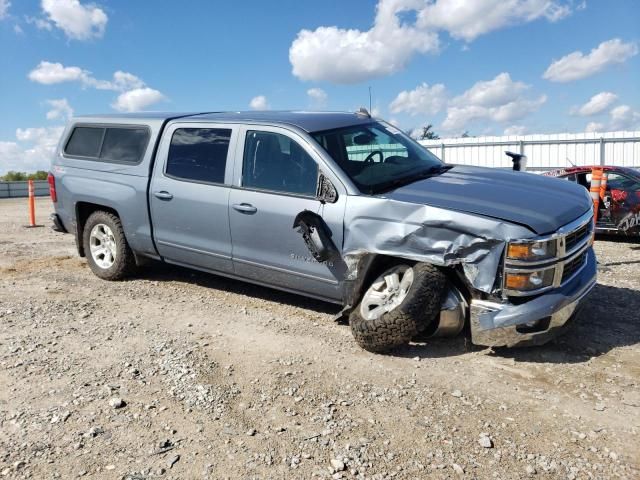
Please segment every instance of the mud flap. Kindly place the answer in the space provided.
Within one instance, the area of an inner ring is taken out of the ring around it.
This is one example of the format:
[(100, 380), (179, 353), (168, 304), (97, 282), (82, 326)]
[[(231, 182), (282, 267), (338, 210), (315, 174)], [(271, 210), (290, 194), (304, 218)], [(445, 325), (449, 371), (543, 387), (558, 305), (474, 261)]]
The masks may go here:
[(339, 258), (340, 253), (331, 239), (331, 232), (320, 215), (308, 210), (304, 210), (297, 215), (294, 221), (293, 228), (297, 230), (302, 236), (305, 243), (311, 254), (316, 261), (322, 262)]

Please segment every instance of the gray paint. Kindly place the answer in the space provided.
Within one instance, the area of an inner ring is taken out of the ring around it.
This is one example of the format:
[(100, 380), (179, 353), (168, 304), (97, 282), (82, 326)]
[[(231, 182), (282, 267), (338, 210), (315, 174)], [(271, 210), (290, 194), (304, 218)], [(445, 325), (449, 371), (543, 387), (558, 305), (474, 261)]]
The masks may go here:
[[(161, 257), (166, 261), (340, 303), (350, 298), (349, 287), (363, 275), (360, 259), (374, 255), (386, 255), (431, 263), (445, 267), (459, 266), (475, 296), (498, 293), (501, 261), (507, 240), (532, 238), (539, 234), (552, 232), (586, 212), (592, 203), (581, 187), (527, 174), (458, 166), (442, 176), (427, 179), (379, 196), (362, 195), (339, 167), (308, 133), (373, 121), (369, 117), (349, 113), (272, 112), (231, 112), (194, 115), (157, 114), (92, 116), (73, 119), (63, 136), (64, 140), (75, 123), (147, 125), (152, 136), (140, 165), (113, 164), (65, 157), (59, 147), (52, 165), (58, 192), (56, 211), (68, 231), (75, 231), (77, 202), (95, 203), (115, 209), (121, 217), (128, 242), (137, 255)], [(242, 184), (242, 160), (246, 131), (254, 129), (281, 133), (298, 142), (317, 163), (339, 193), (335, 204), (321, 204), (318, 199), (246, 188)], [(223, 185), (184, 182), (165, 176), (164, 171), (172, 131), (182, 125), (232, 128), (232, 135)], [(327, 225), (341, 257), (320, 263), (314, 260), (292, 224), (297, 214), (305, 209), (319, 214)], [(585, 268), (578, 281), (588, 281), (589, 270)]]
[(400, 201), (434, 206), (487, 216), (529, 227), (536, 233), (540, 235), (553, 232), (561, 225), (571, 222), (592, 208), (592, 202), (582, 186), (569, 182), (549, 182), (547, 178), (534, 174), (465, 166), (457, 166), (446, 173), (402, 187), (389, 194), (389, 198)]

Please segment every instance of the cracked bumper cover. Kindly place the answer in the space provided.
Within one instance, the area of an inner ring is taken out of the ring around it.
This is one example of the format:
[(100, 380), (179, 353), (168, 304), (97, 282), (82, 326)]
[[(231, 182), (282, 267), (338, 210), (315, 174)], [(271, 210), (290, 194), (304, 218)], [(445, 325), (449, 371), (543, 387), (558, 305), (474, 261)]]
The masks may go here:
[[(472, 340), (474, 344), (486, 346), (517, 346), (540, 345), (548, 341), (559, 333), (567, 323), (577, 315), (584, 299), (596, 284), (596, 261), (592, 246), (588, 250), (586, 263), (578, 275), (563, 287), (540, 296), (522, 304), (503, 303), (480, 300), (472, 300), (470, 308), (470, 320)], [(529, 329), (525, 326), (539, 322), (540, 328)]]

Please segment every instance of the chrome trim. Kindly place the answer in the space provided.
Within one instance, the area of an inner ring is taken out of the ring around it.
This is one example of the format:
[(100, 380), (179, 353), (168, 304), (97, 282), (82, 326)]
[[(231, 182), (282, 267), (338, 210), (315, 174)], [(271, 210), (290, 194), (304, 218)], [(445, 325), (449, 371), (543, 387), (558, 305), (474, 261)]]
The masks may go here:
[[(588, 211), (576, 220), (559, 228), (556, 232), (544, 236), (534, 237), (523, 239), (511, 239), (508, 243), (521, 244), (543, 242), (556, 240), (556, 252), (555, 256), (546, 258), (539, 260), (522, 260), (512, 259), (505, 256), (505, 263), (513, 265), (543, 265), (551, 263), (573, 253), (584, 245), (578, 245), (570, 251), (566, 253), (566, 244), (564, 241), (568, 235), (580, 229), (590, 222), (593, 222), (593, 211)], [(590, 233), (593, 234), (593, 225), (590, 229)], [(587, 236), (586, 241), (591, 237)]]
[(475, 345), (494, 346), (505, 346), (509, 347), (545, 343), (564, 327), (567, 322), (578, 310), (585, 298), (595, 286), (596, 282), (595, 278), (574, 297), (572, 301), (558, 310), (550, 314), (550, 322), (546, 330), (528, 333), (520, 333), (516, 328), (524, 322), (501, 327), (482, 328), (480, 318), (487, 316), (492, 324), (497, 315), (512, 307), (513, 305), (481, 300), (472, 300), (470, 307), (470, 325), (472, 341)]
[(530, 273), (538, 271), (555, 270), (553, 282), (551, 285), (543, 287), (539, 289), (526, 291), (512, 290), (504, 288), (504, 291), (510, 296), (527, 296), (540, 294), (551, 289), (560, 287), (566, 284), (578, 274), (584, 266), (584, 265), (577, 269), (571, 277), (562, 281), (562, 277), (564, 273), (564, 268), (566, 264), (571, 262), (586, 252), (586, 250), (590, 247), (590, 243), (587, 243), (578, 251), (561, 261), (543, 268), (532, 266), (529, 268), (513, 268), (505, 267), (505, 273)]
[[(555, 257), (532, 261), (520, 260), (515, 260), (508, 258), (505, 251), (503, 263), (502, 293), (504, 298), (512, 295), (517, 297), (538, 295), (552, 289), (560, 287), (570, 281), (578, 273), (582, 270), (584, 264), (579, 267), (569, 279), (562, 280), (565, 265), (584, 253), (590, 247), (595, 229), (592, 211), (588, 211), (577, 219), (561, 227), (555, 232), (545, 236), (510, 240), (509, 243), (530, 243), (550, 241), (556, 241), (556, 253)], [(554, 268), (554, 275), (552, 284), (534, 290), (520, 291), (506, 288), (506, 273), (524, 273), (549, 270)], [(566, 249), (566, 237), (591, 224), (584, 238), (568, 251)]]

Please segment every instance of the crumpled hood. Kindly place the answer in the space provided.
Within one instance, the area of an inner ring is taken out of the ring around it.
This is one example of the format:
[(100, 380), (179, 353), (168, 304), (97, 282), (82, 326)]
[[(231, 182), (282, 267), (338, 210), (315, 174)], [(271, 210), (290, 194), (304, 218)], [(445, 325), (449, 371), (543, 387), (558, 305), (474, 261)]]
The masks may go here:
[(400, 201), (456, 210), (496, 218), (526, 226), (538, 234), (547, 234), (576, 219), (592, 207), (588, 194), (585, 188), (572, 182), (524, 172), (465, 166), (456, 166), (448, 172), (401, 187), (385, 195), (389, 198)]

